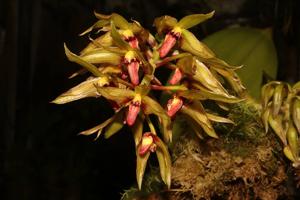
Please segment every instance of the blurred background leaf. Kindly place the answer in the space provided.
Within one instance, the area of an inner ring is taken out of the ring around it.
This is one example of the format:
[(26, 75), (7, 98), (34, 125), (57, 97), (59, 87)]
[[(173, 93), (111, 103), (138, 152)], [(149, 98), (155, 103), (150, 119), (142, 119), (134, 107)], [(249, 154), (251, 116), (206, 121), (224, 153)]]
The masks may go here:
[(262, 30), (252, 28), (240, 27), (236, 27), (234, 28), (229, 28), (222, 30), (210, 35), (203, 40), (217, 55), (219, 57), (223, 59), (232, 65), (244, 65), (241, 69), (237, 70), (237, 72), (241, 78), (245, 86), (253, 97), (259, 98), (260, 93), (260, 89), (263, 82), (263, 75), (265, 74), (272, 79), (276, 79), (277, 69), (277, 57), (276, 50), (271, 38), (271, 33), (270, 29)]

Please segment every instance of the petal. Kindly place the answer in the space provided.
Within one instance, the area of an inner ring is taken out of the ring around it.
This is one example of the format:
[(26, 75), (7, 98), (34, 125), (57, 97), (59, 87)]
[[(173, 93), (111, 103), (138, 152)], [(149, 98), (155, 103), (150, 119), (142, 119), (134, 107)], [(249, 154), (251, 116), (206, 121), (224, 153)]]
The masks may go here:
[(183, 104), (183, 100), (181, 98), (175, 97), (174, 98), (169, 100), (167, 104), (167, 112), (168, 116), (173, 117), (181, 108)]
[(78, 35), (81, 36), (82, 36), (90, 32), (94, 29), (99, 29), (109, 24), (109, 21), (107, 20), (100, 20), (98, 21), (90, 27), (83, 32)]
[(187, 30), (183, 29), (182, 32), (182, 36), (180, 44), (180, 46), (183, 50), (191, 53), (202, 58), (211, 58), (215, 56), (213, 52), (203, 43), (198, 40), (193, 33), (192, 33)]
[(54, 100), (53, 99), (52, 103), (59, 104), (63, 104), (77, 100), (88, 97), (97, 97), (101, 95), (97, 92), (97, 90), (95, 86), (94, 85), (102, 78), (97, 77), (83, 82), (76, 86), (70, 89), (59, 96)]
[(90, 63), (84, 60), (80, 57), (73, 53), (67, 48), (66, 44), (64, 44), (65, 52), (66, 55), (69, 60), (69, 61), (74, 62), (80, 65), (85, 68), (89, 71), (95, 76), (103, 76), (103, 74), (99, 71), (97, 67)]
[(80, 57), (80, 58), (89, 63), (95, 64), (108, 63), (114, 65), (119, 65), (121, 61), (121, 55), (102, 49), (97, 48), (97, 49), (92, 50), (88, 52), (81, 56)]
[(212, 125), (209, 120), (203, 107), (201, 103), (196, 101), (192, 104), (188, 106), (182, 106), (181, 111), (182, 113), (187, 115), (189, 116), (199, 124), (205, 132), (206, 134), (214, 138), (218, 138), (218, 137)]
[(165, 57), (176, 43), (177, 39), (170, 31), (166, 36), (162, 45), (160, 49), (159, 50), (159, 54), (161, 58)]
[(159, 164), (161, 176), (163, 181), (167, 186), (169, 189), (171, 185), (171, 166), (172, 164), (171, 157), (168, 150), (167, 146), (165, 145), (163, 141), (161, 141), (157, 136), (156, 139), (157, 148), (156, 152)]
[(95, 12), (94, 11), (94, 16), (95, 14), (96, 18), (105, 20), (109, 20), (115, 24), (116, 26), (117, 27), (123, 29), (127, 29), (131, 26), (130, 25), (126, 19), (120, 15), (115, 13), (113, 13), (110, 15), (106, 15)]
[(177, 23), (177, 19), (173, 17), (169, 16), (166, 15), (166, 16), (159, 17), (154, 20), (154, 26), (156, 27), (158, 34), (162, 34), (164, 31), (173, 29), (173, 28)]
[(144, 174), (147, 164), (148, 159), (150, 155), (150, 152), (146, 153), (146, 154), (142, 156), (138, 153), (137, 154), (137, 159), (136, 164), (137, 162), (136, 171), (136, 178), (138, 183), (138, 187), (140, 191), (141, 190), (142, 182)]
[(161, 106), (158, 102), (148, 96), (143, 96), (142, 100), (143, 108), (143, 112), (146, 114), (155, 114), (159, 119), (160, 124), (161, 122), (162, 132), (164, 137), (164, 141), (168, 142), (172, 140), (172, 131), (171, 120), (169, 116), (168, 116), (166, 112)]
[(201, 23), (206, 20), (210, 18), (214, 15), (214, 11), (211, 12), (206, 14), (195, 14), (186, 16), (181, 19), (176, 25), (177, 26), (184, 29), (188, 29), (192, 27), (197, 25), (197, 24)]

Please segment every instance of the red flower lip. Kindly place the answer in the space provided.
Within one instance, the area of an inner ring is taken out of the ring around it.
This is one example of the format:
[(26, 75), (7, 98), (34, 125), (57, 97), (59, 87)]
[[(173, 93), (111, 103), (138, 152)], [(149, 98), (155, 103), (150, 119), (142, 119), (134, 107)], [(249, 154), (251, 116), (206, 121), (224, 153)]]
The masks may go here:
[(141, 103), (139, 102), (132, 102), (129, 106), (128, 112), (127, 114), (126, 121), (129, 126), (131, 126), (135, 123), (137, 116), (138, 115), (140, 111)]
[(139, 77), (138, 73), (139, 69), (139, 62), (136, 60), (134, 60), (130, 62), (127, 66), (128, 73), (132, 84), (135, 86), (139, 84)]
[(180, 69), (176, 68), (174, 73), (170, 79), (169, 82), (171, 85), (175, 85), (175, 84), (179, 83), (183, 76), (183, 74)]
[(174, 98), (168, 100), (167, 107), (167, 112), (168, 116), (172, 117), (180, 110), (183, 105), (183, 101), (182, 99), (178, 97), (174, 97)]
[(140, 145), (139, 152), (138, 150), (139, 155), (143, 155), (147, 153), (148, 151), (153, 152), (157, 151), (156, 150), (156, 144), (155, 144), (157, 140), (156, 138), (157, 136), (150, 132), (147, 132), (143, 134), (142, 139)]
[(166, 36), (162, 45), (160, 49), (159, 50), (159, 54), (161, 58), (165, 57), (170, 51), (174, 46), (175, 45), (177, 40), (179, 39), (181, 34), (179, 33), (180, 32), (176, 33), (172, 31), (170, 31)]
[(135, 49), (139, 49), (139, 44), (138, 39), (134, 36), (133, 36), (126, 38), (125, 41), (128, 42), (131, 47)]

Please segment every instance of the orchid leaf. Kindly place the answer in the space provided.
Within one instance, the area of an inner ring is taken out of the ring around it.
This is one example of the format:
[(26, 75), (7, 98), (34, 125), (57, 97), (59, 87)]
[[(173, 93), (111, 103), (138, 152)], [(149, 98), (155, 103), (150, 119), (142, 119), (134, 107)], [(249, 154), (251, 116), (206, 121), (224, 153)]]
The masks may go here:
[(77, 100), (88, 97), (99, 97), (100, 95), (97, 91), (95, 84), (102, 78), (97, 77), (97, 78), (90, 79), (85, 81), (74, 87), (65, 92), (59, 96), (54, 100), (53, 99), (52, 103), (60, 104), (63, 104), (71, 102)]
[(237, 71), (238, 74), (248, 90), (250, 94), (254, 97), (258, 98), (260, 95), (260, 90), (262, 83), (263, 73), (267, 74), (271, 78), (275, 79), (277, 71), (277, 57), (275, 48), (270, 36), (263, 33), (263, 31), (251, 28), (244, 28), (242, 27), (238, 28), (229, 28), (215, 33), (202, 40), (215, 52), (217, 56), (233, 65), (243, 65), (243, 68)]
[(205, 14), (195, 14), (186, 16), (181, 19), (176, 25), (177, 26), (184, 29), (188, 29), (196, 25), (205, 21), (213, 16), (215, 11), (212, 11), (212, 12)]
[(103, 76), (101, 72), (98, 69), (98, 68), (90, 63), (87, 62), (75, 54), (70, 51), (67, 47), (66, 44), (64, 44), (65, 52), (66, 55), (69, 60), (69, 61), (74, 62), (80, 65), (85, 68), (89, 71), (95, 76)]

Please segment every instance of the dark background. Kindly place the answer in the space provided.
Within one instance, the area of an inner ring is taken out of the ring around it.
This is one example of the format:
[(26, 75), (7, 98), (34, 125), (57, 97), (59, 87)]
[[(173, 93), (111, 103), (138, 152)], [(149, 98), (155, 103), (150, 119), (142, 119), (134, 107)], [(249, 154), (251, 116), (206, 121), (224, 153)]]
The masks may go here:
[(216, 17), (203, 25), (192, 29), (200, 38), (233, 24), (248, 25), (259, 28), (273, 27), (274, 39), (278, 54), (279, 66), (278, 79), (293, 82), (300, 79), (299, 53), (300, 41), (298, 19), (299, 8), (295, 0), (183, 0), (170, 0), (166, 1), (156, 0), (125, 1), (115, 0), (0, 0), (0, 91), (1, 95), (0, 104), (1, 117), (0, 128), (1, 132), (0, 139), (0, 199), (26, 199), (31, 200), (50, 199), (83, 200), (102, 199), (119, 199), (121, 192), (135, 183), (135, 156), (133, 139), (129, 131), (125, 129), (110, 139), (93, 141), (93, 137), (76, 136), (79, 132), (100, 123), (110, 116), (111, 112), (106, 102), (102, 100), (88, 99), (64, 105), (54, 105), (49, 102), (72, 86), (78, 83), (83, 79), (66, 80), (68, 76), (79, 68), (76, 64), (68, 62), (64, 54), (63, 42), (66, 42), (72, 51), (77, 52), (87, 44), (87, 38), (77, 37), (79, 33), (96, 21), (93, 15), (93, 10), (107, 14), (114, 12), (120, 13), (128, 19), (134, 19), (140, 21), (143, 26), (153, 31), (152, 23), (155, 17), (167, 14), (180, 18), (189, 14), (205, 12), (216, 10)]

